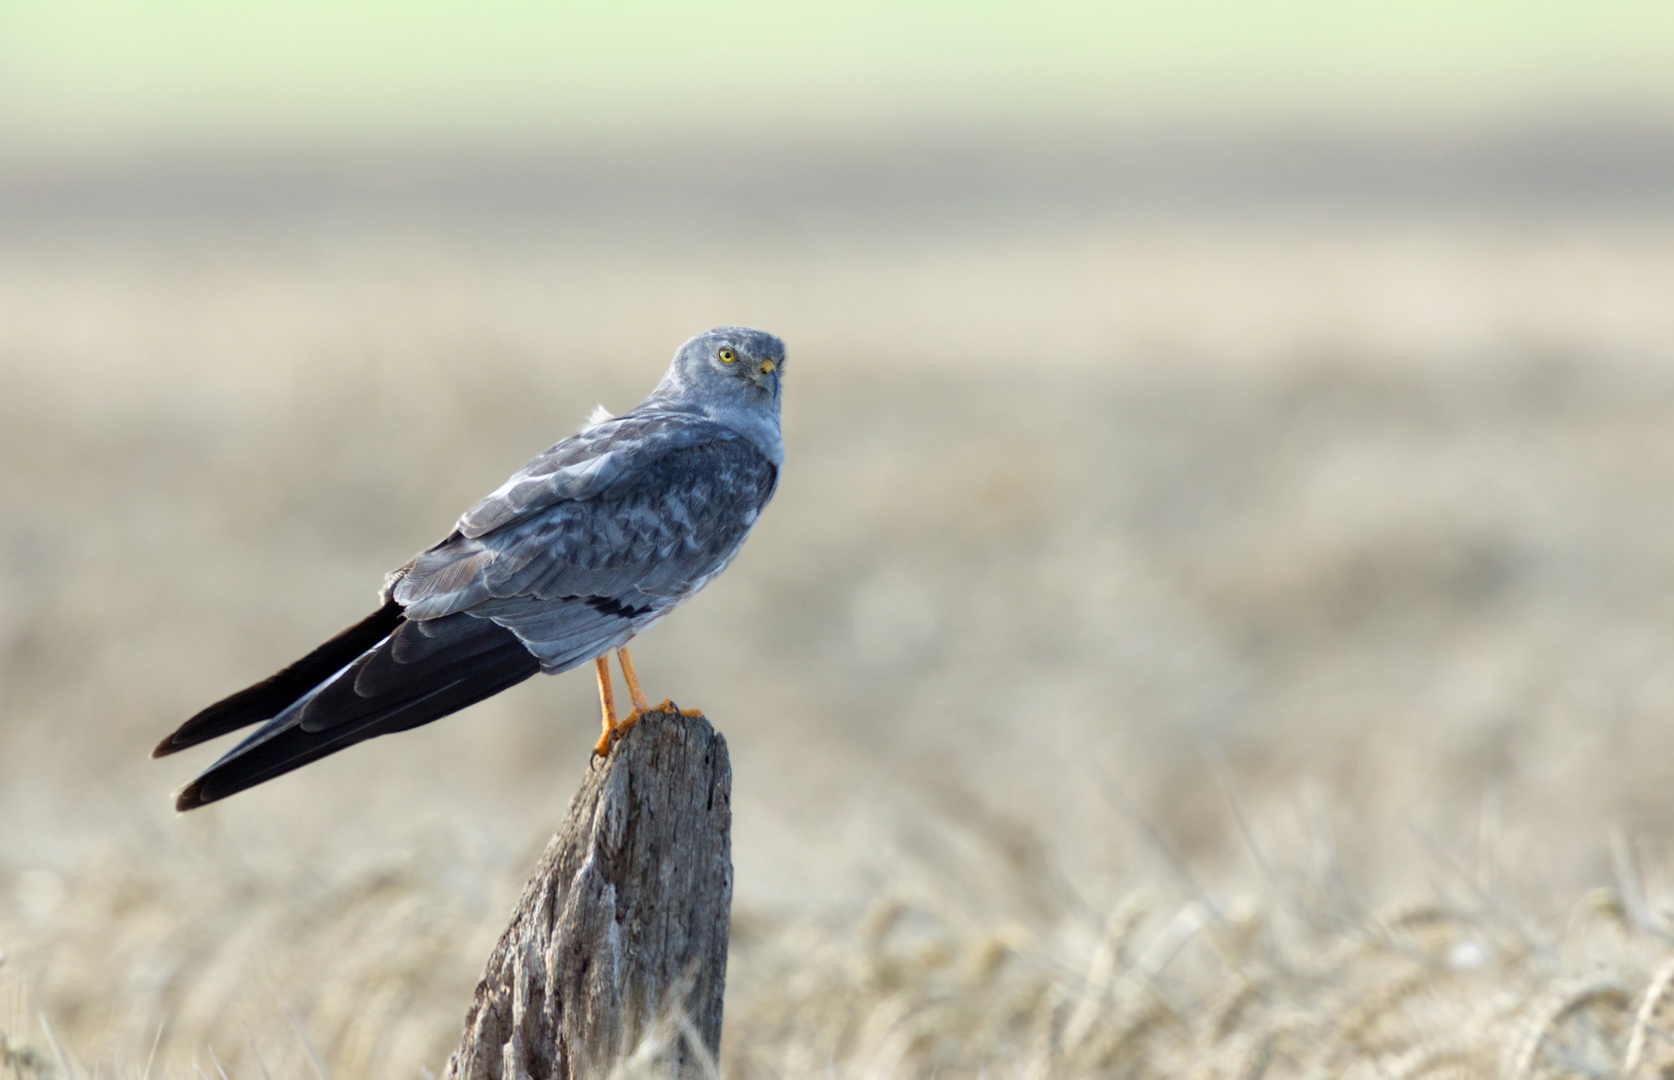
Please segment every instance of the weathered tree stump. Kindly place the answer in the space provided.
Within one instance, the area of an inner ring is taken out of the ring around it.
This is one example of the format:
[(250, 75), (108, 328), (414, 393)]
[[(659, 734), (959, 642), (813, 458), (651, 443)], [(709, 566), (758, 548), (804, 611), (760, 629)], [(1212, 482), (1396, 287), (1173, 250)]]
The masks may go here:
[(448, 1062), (445, 1080), (539, 1080), (602, 1077), (634, 1057), (635, 1073), (685, 1077), (713, 1076), (721, 1031), (732, 883), (730, 855), (730, 765), (725, 741), (702, 716), (649, 712), (602, 759), (594, 758), (561, 831), (553, 838), (490, 959), (468, 1014), (462, 1041)]

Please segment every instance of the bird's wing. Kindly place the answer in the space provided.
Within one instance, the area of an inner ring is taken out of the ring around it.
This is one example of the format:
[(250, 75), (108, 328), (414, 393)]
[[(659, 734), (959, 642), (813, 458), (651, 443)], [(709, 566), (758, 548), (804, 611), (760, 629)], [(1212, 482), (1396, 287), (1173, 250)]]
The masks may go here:
[(153, 750), (153, 757), (165, 756), (257, 722), (269, 720), (388, 637), (403, 623), (400, 606), (390, 599), (375, 613), (345, 630), (273, 676), (217, 702), (194, 715)]
[(456, 532), (467, 538), (476, 538), (562, 501), (585, 499), (631, 475), (651, 461), (682, 448), (722, 438), (736, 438), (731, 430), (697, 416), (667, 413), (632, 413), (595, 424), (551, 447), (521, 468), (496, 490), (465, 511), (456, 525)]
[(419, 726), (473, 704), (537, 673), (539, 663), (515, 635), (489, 620), (460, 614), (423, 622), (403, 620), (387, 636), (321, 684), (281, 710), (259, 730), (241, 742), (178, 794), (176, 806), (183, 812), (225, 797), (370, 738)]
[[(514, 479), (461, 520), (499, 520), (497, 527), (472, 535), (463, 528), (413, 561), (393, 584), (391, 593), (409, 619), (426, 620), (464, 612), (491, 619), (516, 634), (549, 672), (563, 670), (623, 642), (638, 625), (665, 612), (730, 563), (776, 486), (777, 470), (757, 449), (725, 428), (699, 422), (667, 439), (634, 439), (620, 451), (625, 459), (598, 465), (599, 454), (570, 475), (609, 479), (577, 481), (585, 496), (551, 495), (556, 486), (546, 478), (574, 468), (574, 462)], [(531, 507), (537, 500), (521, 493), (543, 490), (538, 506), (515, 513), (499, 510), (494, 499)]]

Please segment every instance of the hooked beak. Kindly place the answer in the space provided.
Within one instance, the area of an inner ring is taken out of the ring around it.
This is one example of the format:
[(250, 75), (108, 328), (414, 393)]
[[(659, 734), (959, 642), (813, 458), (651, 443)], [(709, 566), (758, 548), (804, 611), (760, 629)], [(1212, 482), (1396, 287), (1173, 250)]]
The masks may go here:
[(776, 393), (778, 388), (779, 378), (775, 361), (768, 359), (763, 359), (749, 374), (750, 379), (758, 386)]

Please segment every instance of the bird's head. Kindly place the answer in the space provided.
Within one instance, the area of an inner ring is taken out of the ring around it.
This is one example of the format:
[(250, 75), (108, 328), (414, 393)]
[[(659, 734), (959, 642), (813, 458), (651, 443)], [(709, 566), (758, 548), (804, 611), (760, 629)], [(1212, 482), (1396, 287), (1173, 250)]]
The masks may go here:
[(695, 336), (680, 347), (663, 379), (637, 410), (668, 411), (702, 415), (748, 438), (774, 465), (783, 461), (783, 444), (780, 432), (780, 399), (785, 357), (784, 343), (775, 335), (746, 327), (725, 325)]
[(757, 412), (765, 408), (777, 414), (785, 359), (785, 345), (776, 335), (738, 325), (713, 328), (688, 340), (679, 349), (659, 391), (671, 391), (689, 403), (700, 405), (707, 411), (741, 408)]

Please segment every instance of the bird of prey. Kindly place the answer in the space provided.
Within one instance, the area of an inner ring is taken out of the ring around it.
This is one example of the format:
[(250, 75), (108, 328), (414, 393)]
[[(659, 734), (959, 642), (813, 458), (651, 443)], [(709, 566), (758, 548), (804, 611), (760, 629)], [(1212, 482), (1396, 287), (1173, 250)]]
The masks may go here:
[[(178, 793), (177, 810), (189, 810), (234, 794), (364, 740), (424, 724), (469, 706), (540, 672), (557, 673), (594, 660), (605, 727), (595, 750), (607, 754), (613, 739), (649, 709), (625, 645), (728, 567), (774, 492), (783, 458), (779, 407), (785, 354), (781, 339), (759, 330), (728, 325), (696, 336), (680, 347), (663, 379), (643, 402), (620, 417), (596, 412), (588, 426), (539, 455), (461, 516), (450, 535), (386, 577), (378, 610), (276, 674), (199, 712), (156, 747), (157, 758), (255, 723), (263, 724)], [(616, 717), (608, 658), (616, 651), (634, 707), (625, 719)]]

